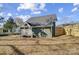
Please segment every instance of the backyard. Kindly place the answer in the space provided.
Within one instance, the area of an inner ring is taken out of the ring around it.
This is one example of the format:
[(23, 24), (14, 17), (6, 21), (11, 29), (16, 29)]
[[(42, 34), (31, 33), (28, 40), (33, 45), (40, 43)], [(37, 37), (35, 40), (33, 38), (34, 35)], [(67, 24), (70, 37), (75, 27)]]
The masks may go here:
[(18, 35), (9, 35), (11, 36), (7, 36), (3, 37), (5, 36), (2, 37), (1, 35), (0, 40), (0, 54), (2, 55), (3, 53), (3, 55), (7, 54), (12, 55), (40, 55), (38, 54), (43, 55), (67, 55), (65, 54), (70, 55), (77, 54), (78, 56), (79, 52), (79, 37), (75, 37), (64, 35), (58, 37), (48, 38), (31, 38), (21, 37)]

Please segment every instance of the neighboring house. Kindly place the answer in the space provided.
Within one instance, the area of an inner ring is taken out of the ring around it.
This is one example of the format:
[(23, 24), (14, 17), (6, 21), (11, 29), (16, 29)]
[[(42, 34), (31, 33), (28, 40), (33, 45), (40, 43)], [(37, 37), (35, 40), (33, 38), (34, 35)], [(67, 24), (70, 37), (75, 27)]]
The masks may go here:
[[(46, 15), (46, 16), (33, 17), (27, 20), (25, 24), (26, 24), (25, 26), (21, 27), (23, 29), (23, 27), (25, 27), (25, 31), (26, 31), (26, 33), (28, 33), (31, 34), (31, 37), (49, 37), (49, 38), (55, 36), (55, 22), (57, 21), (57, 18), (56, 15)], [(27, 34), (26, 34), (27, 37)], [(22, 32), (23, 33), (23, 31)], [(25, 32), (24, 32), (25, 33)], [(30, 32), (30, 33), (29, 32)], [(32, 32), (32, 33), (31, 32)]]
[(0, 16), (0, 33), (3, 33), (3, 26), (5, 22), (4, 23), (4, 18)]
[(3, 23), (0, 23), (0, 33), (3, 33)]
[(3, 28), (0, 28), (0, 33), (3, 33)]

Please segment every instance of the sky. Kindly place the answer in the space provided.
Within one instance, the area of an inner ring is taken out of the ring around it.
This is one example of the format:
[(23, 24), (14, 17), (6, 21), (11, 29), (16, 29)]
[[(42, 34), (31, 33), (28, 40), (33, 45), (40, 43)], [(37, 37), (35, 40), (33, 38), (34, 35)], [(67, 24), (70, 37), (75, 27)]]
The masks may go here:
[(23, 18), (23, 21), (25, 21), (30, 18), (32, 17), (43, 16), (50, 14), (56, 14), (57, 18), (56, 24), (58, 25), (61, 24), (73, 22), (79, 22), (79, 16), (78, 18), (79, 14), (79, 3), (0, 3), (0, 16), (2, 16), (6, 18), (11, 16), (15, 18), (15, 17), (19, 17)]

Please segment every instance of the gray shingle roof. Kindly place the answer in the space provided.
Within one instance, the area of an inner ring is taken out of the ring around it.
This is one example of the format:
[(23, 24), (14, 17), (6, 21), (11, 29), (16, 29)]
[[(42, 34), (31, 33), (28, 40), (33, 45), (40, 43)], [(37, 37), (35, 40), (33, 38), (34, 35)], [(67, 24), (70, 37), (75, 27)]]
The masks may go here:
[(52, 23), (53, 22), (57, 21), (57, 18), (55, 14), (51, 15), (47, 15), (45, 16), (33, 17), (31, 18), (26, 21), (27, 22), (34, 25), (47, 25)]

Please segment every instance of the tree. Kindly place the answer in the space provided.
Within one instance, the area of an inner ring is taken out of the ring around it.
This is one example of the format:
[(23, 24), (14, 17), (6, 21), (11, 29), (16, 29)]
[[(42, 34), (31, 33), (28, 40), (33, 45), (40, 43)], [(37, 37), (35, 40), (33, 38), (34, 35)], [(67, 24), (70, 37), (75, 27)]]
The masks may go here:
[(4, 27), (5, 29), (10, 31), (11, 33), (13, 28), (14, 27), (17, 25), (14, 23), (14, 19), (11, 17), (9, 17), (7, 21), (4, 25)]

